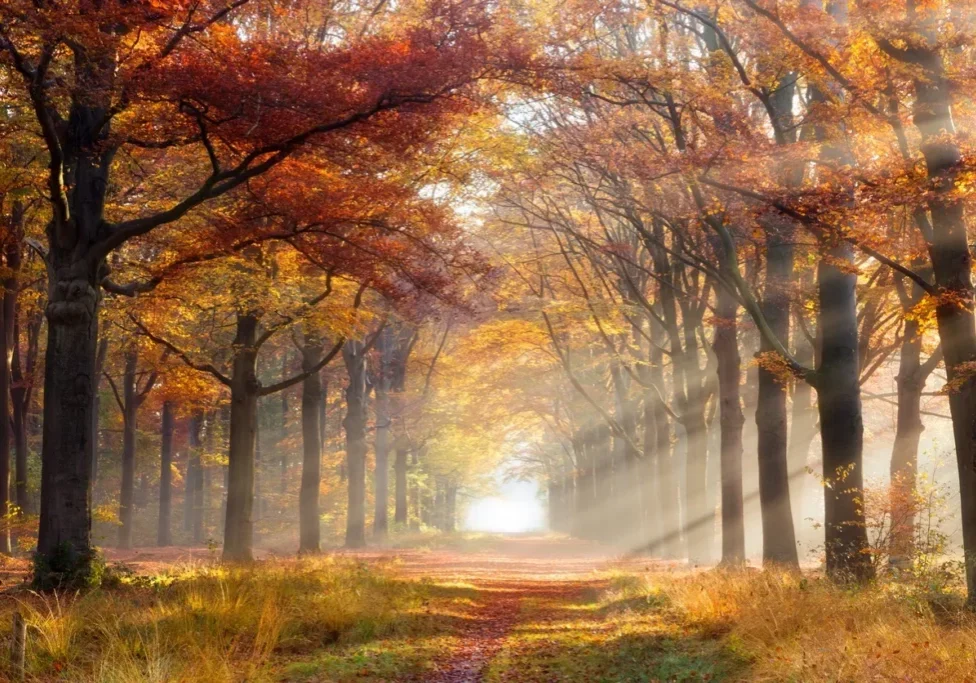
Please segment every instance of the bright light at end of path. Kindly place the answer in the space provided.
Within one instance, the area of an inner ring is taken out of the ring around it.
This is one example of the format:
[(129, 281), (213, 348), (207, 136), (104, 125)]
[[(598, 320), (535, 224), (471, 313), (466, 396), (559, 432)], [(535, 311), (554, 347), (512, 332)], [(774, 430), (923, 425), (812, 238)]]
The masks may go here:
[(475, 501), (468, 509), (464, 526), (466, 530), (473, 531), (507, 533), (516, 533), (540, 530), (545, 527), (545, 516), (541, 504), (536, 501), (514, 500), (497, 497), (490, 497)]

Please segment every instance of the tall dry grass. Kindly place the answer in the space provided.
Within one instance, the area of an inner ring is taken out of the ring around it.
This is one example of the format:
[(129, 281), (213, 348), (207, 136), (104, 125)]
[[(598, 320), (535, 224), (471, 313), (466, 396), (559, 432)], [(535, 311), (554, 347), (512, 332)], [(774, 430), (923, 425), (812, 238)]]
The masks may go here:
[(639, 598), (683, 624), (691, 636), (721, 640), (729, 652), (747, 663), (742, 681), (976, 681), (976, 616), (965, 609), (961, 593), (938, 577), (929, 576), (906, 582), (884, 581), (865, 587), (846, 587), (823, 580), (786, 572), (716, 570), (684, 575), (658, 573), (614, 577), (607, 601)]
[[(274, 681), (277, 665), (336, 642), (350, 642), (403, 632), (408, 628), (408, 611), (422, 602), (424, 586), (398, 581), (389, 572), (349, 560), (314, 558), (296, 561), (265, 562), (250, 567), (209, 565), (187, 566), (153, 577), (122, 576), (117, 586), (83, 594), (37, 594), (28, 592), (8, 594), (0, 604), (0, 642), (9, 643), (13, 610), (20, 610), (28, 623), (27, 678), (32, 681), (167, 682)], [(0, 656), (0, 681), (12, 676), (6, 656)]]

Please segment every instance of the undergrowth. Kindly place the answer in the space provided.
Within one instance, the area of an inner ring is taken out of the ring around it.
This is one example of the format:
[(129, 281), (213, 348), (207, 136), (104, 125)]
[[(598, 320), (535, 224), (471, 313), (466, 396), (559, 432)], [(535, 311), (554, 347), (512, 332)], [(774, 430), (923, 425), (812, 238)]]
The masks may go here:
[[(113, 570), (111, 585), (88, 592), (35, 593), (27, 591), (7, 593), (0, 603), (0, 642), (9, 642), (13, 610), (20, 610), (28, 623), (27, 680), (131, 682), (278, 680), (277, 670), (287, 662), (333, 645), (337, 647), (405, 633), (415, 628), (409, 613), (424, 601), (425, 585), (400, 581), (386, 571), (347, 560), (314, 558), (297, 561), (266, 562), (251, 566), (187, 565), (156, 576), (140, 577), (126, 571)], [(12, 676), (6, 656), (0, 659), (0, 681)]]

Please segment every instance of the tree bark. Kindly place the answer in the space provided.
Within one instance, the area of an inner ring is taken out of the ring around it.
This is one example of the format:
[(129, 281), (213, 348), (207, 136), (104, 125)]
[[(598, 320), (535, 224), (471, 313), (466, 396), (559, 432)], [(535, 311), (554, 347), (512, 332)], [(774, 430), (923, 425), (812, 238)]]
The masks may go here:
[(375, 445), (374, 494), (374, 507), (373, 536), (378, 540), (382, 540), (388, 535), (389, 473), (390, 431), (392, 417), (390, 395), (395, 348), (391, 326), (386, 326), (381, 332), (378, 341), (379, 363), (378, 374), (374, 382), (376, 394), (375, 411), (376, 424)]
[[(320, 415), (323, 399), (320, 373), (311, 373), (303, 380), (302, 401), (301, 406), (303, 449), (302, 473), (299, 500), (300, 535), (299, 554), (320, 553), (320, 525), (319, 494), (321, 482), (321, 468)], [(323, 350), (322, 344), (307, 333), (302, 353), (303, 370), (307, 372), (320, 360)]]
[(157, 546), (172, 546), (171, 518), (172, 514), (172, 468), (174, 417), (174, 410), (172, 401), (165, 401), (162, 408), (161, 423), (161, 447), (159, 508), (157, 534)]
[(827, 572), (833, 579), (865, 581), (873, 576), (863, 506), (863, 423), (860, 397), (856, 292), (857, 275), (853, 270), (853, 246), (842, 241), (830, 250), (820, 262), (818, 269), (820, 363), (817, 372), (818, 406), (823, 447), (823, 478), (831, 484), (825, 487), (825, 543)]
[(136, 393), (136, 375), (138, 360), (137, 350), (133, 345), (125, 352), (123, 382), (123, 435), (122, 470), (119, 514), (120, 524), (117, 544), (119, 548), (127, 549), (132, 547), (132, 538), (135, 462), (136, 419), (138, 405)]
[(41, 508), (34, 584), (40, 588), (85, 586), (94, 578), (91, 570), (94, 553), (91, 543), (90, 477), (95, 440), (93, 412), (95, 383), (94, 379), (97, 337), (97, 310), (100, 298), (92, 275), (91, 279), (59, 280), (55, 282), (55, 299), (48, 304), (48, 333), (45, 367), (42, 461)]
[(257, 319), (253, 314), (243, 313), (237, 316), (237, 331), (234, 343), (235, 352), (231, 382), (231, 403), (228, 478), (223, 555), (224, 561), (251, 561), (253, 557), (253, 522), (255, 455), (258, 385), (256, 374), (256, 341)]
[(366, 439), (366, 376), (364, 344), (358, 341), (347, 341), (343, 347), (343, 358), (348, 372), (348, 382), (346, 393), (347, 412), (343, 425), (346, 435), (347, 473), (348, 481), (347, 523), (345, 545), (350, 548), (360, 548), (365, 546), (365, 507), (366, 461), (367, 448)]
[[(759, 488), (763, 533), (763, 562), (794, 567), (799, 566), (791, 506), (787, 448), (787, 387), (783, 379), (764, 367), (760, 367), (756, 416), (759, 471)], [(763, 314), (773, 334), (787, 344), (789, 337), (790, 302), (788, 293), (793, 277), (793, 225), (787, 220), (768, 220), (767, 225), (767, 250), (765, 291), (761, 305)], [(763, 336), (760, 348), (761, 353), (773, 353), (773, 348)]]
[(737, 328), (738, 303), (732, 294), (721, 286), (716, 289), (716, 310), (713, 348), (718, 363), (720, 442), (722, 545), (722, 564), (737, 566), (745, 562), (745, 534), (743, 508), (742, 470), (744, 417), (740, 397), (741, 362), (738, 349)]

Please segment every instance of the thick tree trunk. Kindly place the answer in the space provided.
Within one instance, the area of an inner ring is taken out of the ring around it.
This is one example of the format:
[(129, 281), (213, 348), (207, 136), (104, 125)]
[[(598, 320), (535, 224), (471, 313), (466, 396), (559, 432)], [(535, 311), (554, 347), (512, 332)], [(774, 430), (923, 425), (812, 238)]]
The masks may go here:
[(347, 369), (349, 382), (346, 391), (347, 414), (343, 422), (346, 438), (348, 488), (347, 521), (345, 545), (350, 548), (365, 547), (365, 501), (367, 445), (366, 440), (366, 377), (364, 343), (357, 341), (347, 341), (343, 347), (343, 357)]
[[(759, 485), (763, 533), (763, 561), (768, 563), (798, 567), (798, 558), (791, 506), (787, 450), (787, 386), (783, 380), (768, 369), (760, 367), (758, 372), (759, 386), (756, 415), (758, 445)], [(789, 338), (790, 288), (793, 276), (792, 226), (789, 222), (770, 220), (767, 225), (767, 253), (765, 290), (762, 303), (762, 311), (771, 330), (784, 344)], [(773, 353), (773, 348), (764, 337), (759, 350), (763, 353)]]
[(256, 375), (256, 340), (257, 318), (249, 314), (239, 314), (237, 320), (237, 332), (234, 342), (235, 353), (232, 372), (228, 480), (223, 555), (225, 561), (249, 561), (253, 559), (253, 521), (256, 425), (257, 415), (258, 383)]
[[(90, 478), (95, 441), (93, 410), (94, 405), (96, 350), (98, 331), (97, 318), (100, 297), (96, 289), (94, 272), (87, 278), (71, 278), (69, 273), (52, 284), (52, 299), (47, 306), (48, 328), (45, 361), (44, 405), (40, 520), (34, 582), (38, 588), (85, 586), (95, 577), (91, 570), (94, 553), (91, 542)], [(55, 273), (62, 261), (55, 256)]]
[(820, 353), (820, 364), (817, 370), (818, 405), (823, 447), (823, 478), (833, 484), (825, 487), (825, 543), (827, 572), (832, 578), (846, 580), (863, 580), (871, 578), (873, 570), (869, 554), (863, 504), (863, 425), (860, 396), (856, 294), (856, 274), (853, 270), (853, 246), (842, 242), (830, 250), (820, 262), (818, 270)]
[[(319, 494), (321, 482), (321, 464), (320, 419), (321, 405), (323, 400), (320, 373), (313, 373), (304, 378), (301, 406), (303, 453), (301, 484), (299, 498), (299, 523), (300, 529), (299, 554), (318, 553), (320, 549), (320, 527)], [(303, 371), (308, 372), (320, 360), (322, 353), (322, 345), (307, 335), (303, 349)]]
[(172, 514), (172, 465), (174, 422), (174, 409), (171, 401), (165, 401), (162, 408), (161, 423), (161, 449), (160, 472), (159, 509), (157, 532), (157, 546), (172, 546), (171, 518)]
[(962, 160), (952, 115), (951, 87), (945, 71), (936, 13), (932, 7), (911, 3), (909, 7), (909, 20), (914, 23), (910, 50), (894, 51), (895, 57), (910, 64), (921, 73), (914, 81), (913, 121), (922, 136), (921, 148), (931, 186), (928, 206), (931, 218), (931, 231), (929, 251), (936, 283), (940, 294), (936, 315), (949, 383), (954, 387), (949, 396), (960, 489), (961, 517), (969, 605), (976, 604), (976, 456), (976, 378), (970, 368), (976, 360), (976, 324), (972, 275), (972, 256), (969, 248), (964, 204), (952, 196)]
[(722, 544), (722, 563), (728, 565), (742, 565), (745, 560), (745, 534), (743, 508), (742, 470), (744, 417), (739, 392), (741, 369), (737, 335), (737, 323), (738, 305), (735, 297), (720, 285), (716, 290), (717, 306), (713, 347), (718, 362), (720, 440)]
[(126, 351), (123, 379), (123, 434), (122, 467), (119, 515), (120, 524), (117, 544), (119, 548), (127, 549), (132, 547), (132, 531), (134, 504), (135, 449), (137, 409), (136, 376), (138, 357), (137, 352), (134, 346)]

